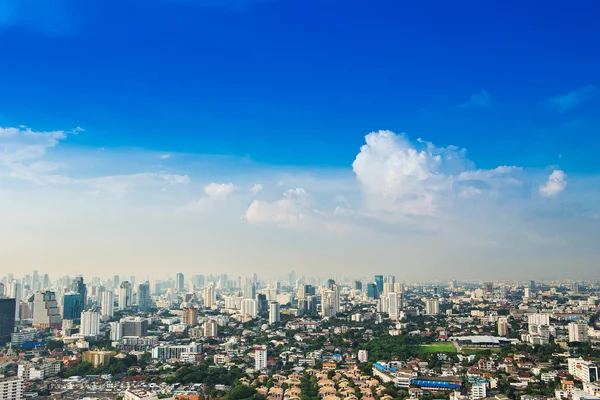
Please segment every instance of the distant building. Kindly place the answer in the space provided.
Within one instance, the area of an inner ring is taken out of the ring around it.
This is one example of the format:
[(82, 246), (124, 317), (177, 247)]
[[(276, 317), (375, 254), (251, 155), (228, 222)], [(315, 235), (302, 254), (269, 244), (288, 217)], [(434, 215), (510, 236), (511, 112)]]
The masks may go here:
[(258, 371), (263, 371), (267, 369), (267, 351), (266, 347), (260, 346), (255, 349), (255, 370)]
[(190, 326), (194, 326), (198, 324), (198, 309), (194, 307), (187, 307), (182, 309), (182, 323)]
[(358, 353), (358, 361), (362, 363), (364, 363), (368, 362), (368, 351), (366, 350), (359, 350)]
[(61, 328), (61, 318), (56, 298), (55, 293), (51, 291), (42, 291), (37, 293), (33, 297), (33, 317), (32, 326), (43, 329), (52, 328)]
[(241, 301), (241, 315), (244, 316), (250, 316), (251, 318), (255, 318), (258, 314), (258, 308), (257, 301), (253, 299), (246, 298)]
[(568, 372), (574, 377), (578, 380), (584, 383), (589, 383), (597, 381), (599, 377), (599, 369), (598, 365), (592, 362), (584, 360), (581, 358), (568, 358)]
[(376, 285), (378, 294), (379, 293), (383, 293), (384, 285), (384, 279), (383, 275), (375, 275), (374, 277), (374, 281)]
[(89, 310), (85, 311), (81, 314), (81, 326), (80, 333), (85, 336), (98, 336), (100, 333), (100, 313), (93, 311)]
[(204, 327), (204, 336), (207, 337), (216, 337), (218, 334), (218, 330), (216, 321), (212, 319), (210, 319), (205, 322)]
[(428, 298), (424, 300), (425, 306), (425, 314), (428, 315), (438, 315), (440, 311), (439, 308), (439, 298)]
[(280, 320), (280, 306), (278, 302), (274, 301), (273, 301), (269, 303), (269, 324), (273, 324), (279, 322)]
[(6, 299), (0, 299), (0, 345), (3, 345), (11, 341), (11, 335), (14, 331), (15, 325), (15, 319), (16, 299), (12, 298)]
[(140, 310), (145, 311), (149, 309), (151, 305), (150, 288), (150, 284), (146, 282), (138, 285), (137, 294), (137, 304)]
[(101, 316), (103, 320), (107, 320), (111, 319), (114, 315), (114, 293), (111, 291), (103, 291), (101, 298)]
[(216, 294), (214, 285), (212, 283), (205, 287), (204, 292), (203, 301), (204, 299), (204, 306), (207, 308), (212, 308), (216, 303)]
[(122, 281), (119, 287), (118, 296), (118, 306), (120, 310), (124, 310), (129, 309), (132, 305), (133, 295), (132, 286), (129, 281)]
[(176, 289), (179, 291), (183, 291), (184, 289), (184, 274), (182, 273), (177, 273), (176, 278)]
[(367, 286), (367, 297), (370, 299), (378, 299), (379, 297), (379, 290), (376, 283), (368, 283)]
[(503, 337), (507, 336), (509, 327), (509, 324), (507, 318), (499, 318), (498, 321), (498, 335)]
[(130, 319), (122, 319), (121, 322), (123, 325), (123, 336), (140, 336), (140, 337), (148, 335), (148, 320), (143, 318), (132, 318)]
[(474, 383), (471, 388), (471, 399), (475, 400), (485, 398), (487, 397), (487, 384), (485, 383)]
[(110, 360), (114, 357), (116, 353), (112, 351), (96, 350), (91, 351), (83, 352), (82, 359), (85, 362), (89, 362), (96, 368), (99, 366), (103, 366), (108, 364)]
[(123, 323), (118, 321), (114, 322), (110, 322), (110, 340), (113, 341), (120, 341), (123, 337)]
[(80, 320), (83, 309), (81, 301), (81, 294), (74, 292), (68, 292), (63, 294), (62, 301), (62, 319), (73, 320), (79, 321)]
[(568, 324), (569, 342), (588, 342), (588, 325), (584, 322), (572, 322)]

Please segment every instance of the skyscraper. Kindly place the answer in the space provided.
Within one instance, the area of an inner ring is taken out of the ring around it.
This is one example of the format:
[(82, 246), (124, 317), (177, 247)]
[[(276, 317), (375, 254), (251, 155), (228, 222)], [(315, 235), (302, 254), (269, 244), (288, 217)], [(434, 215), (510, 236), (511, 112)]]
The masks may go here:
[(588, 342), (588, 325), (584, 322), (572, 322), (568, 324), (569, 342)]
[[(15, 299), (15, 304), (20, 304), (22, 293), (22, 289), (21, 285), (18, 281), (14, 280), (12, 280), (9, 284), (7, 288), (8, 289), (7, 296), (7, 297)], [(20, 307), (16, 307), (14, 318), (15, 320), (19, 320), (20, 318)]]
[(204, 336), (209, 337), (214, 337), (218, 335), (218, 330), (216, 321), (214, 319), (210, 319), (205, 322), (204, 327)]
[(111, 291), (106, 291), (102, 293), (101, 302), (101, 312), (103, 320), (108, 320), (114, 316), (114, 293)]
[(249, 317), (254, 318), (257, 316), (258, 312), (258, 308), (257, 301), (254, 299), (250, 299), (246, 298), (241, 301), (241, 315), (244, 316), (251, 316)]
[(68, 292), (63, 294), (62, 301), (62, 317), (63, 319), (79, 321), (82, 313), (81, 296), (79, 293), (72, 292)]
[(184, 274), (182, 273), (177, 273), (176, 278), (176, 289), (179, 291), (183, 291), (184, 289)]
[(507, 336), (509, 327), (509, 325), (508, 321), (506, 317), (503, 317), (498, 319), (498, 335), (502, 337)]
[(187, 307), (182, 309), (182, 323), (186, 324), (191, 327), (197, 325), (198, 323), (198, 309), (194, 307)]
[(13, 298), (8, 298), (6, 299), (0, 299), (0, 345), (4, 345), (11, 340), (11, 335), (14, 331), (15, 323), (15, 318), (16, 300)]
[(256, 289), (254, 284), (250, 283), (249, 283), (245, 285), (243, 291), (243, 295), (244, 299), (255, 299), (256, 295)]
[(425, 314), (428, 315), (435, 315), (439, 314), (439, 299), (437, 298), (428, 298), (424, 300), (425, 304)]
[(378, 299), (379, 297), (379, 291), (376, 283), (368, 283), (367, 286), (367, 297), (370, 299)]
[(494, 293), (493, 286), (493, 282), (484, 282), (483, 286), (484, 296), (484, 297), (488, 298), (492, 298)]
[(383, 293), (384, 285), (384, 280), (383, 275), (375, 275), (374, 277), (374, 281), (377, 287), (378, 293)]
[(280, 320), (280, 305), (279, 303), (275, 301), (271, 301), (269, 304), (269, 324), (273, 324), (279, 322)]
[(87, 296), (87, 289), (83, 279), (83, 277), (79, 276), (74, 279), (72, 283), (71, 288), (72, 292), (78, 293), (80, 297), (81, 310), (85, 310), (86, 308)]
[(118, 305), (120, 310), (122, 310), (130, 308), (132, 304), (132, 296), (133, 298), (132, 288), (131, 284), (127, 281), (123, 281), (119, 286), (118, 299)]
[(137, 297), (137, 302), (140, 310), (147, 311), (150, 307), (151, 300), (150, 293), (150, 286), (148, 282), (138, 284)]
[(333, 284), (330, 290), (326, 290), (323, 294), (322, 301), (322, 315), (324, 318), (329, 317), (335, 317), (339, 311), (340, 306), (339, 293), (339, 287), (337, 284)]

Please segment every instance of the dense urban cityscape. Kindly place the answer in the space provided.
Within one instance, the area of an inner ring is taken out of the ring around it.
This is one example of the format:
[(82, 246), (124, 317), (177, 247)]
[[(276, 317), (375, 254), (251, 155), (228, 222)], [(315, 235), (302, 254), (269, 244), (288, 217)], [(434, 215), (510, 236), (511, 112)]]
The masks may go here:
[(1, 277), (0, 326), (1, 364), (0, 399), (43, 397), (70, 399), (250, 399), (304, 400), (428, 398), (465, 399), (599, 399), (598, 369), (600, 360), (599, 283), (576, 281), (461, 282), (405, 283), (392, 276), (377, 275), (354, 280), (298, 276), (294, 271), (279, 280), (265, 281), (258, 276), (238, 277), (175, 274), (171, 279), (139, 281), (137, 277), (90, 278), (61, 276), (54, 280), (47, 274), (36, 271), (21, 277), (12, 275)]

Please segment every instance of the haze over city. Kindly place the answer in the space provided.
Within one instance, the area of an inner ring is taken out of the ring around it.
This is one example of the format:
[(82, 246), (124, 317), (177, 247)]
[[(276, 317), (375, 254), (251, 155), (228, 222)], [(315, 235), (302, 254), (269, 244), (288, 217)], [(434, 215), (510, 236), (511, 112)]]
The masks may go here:
[(597, 30), (598, 2), (551, 5), (506, 1), (491, 9), (473, 2), (405, 4), (383, 0), (374, 7), (358, 1), (263, 1), (123, 0), (98, 3), (50, 0), (25, 2), (0, 0), (0, 91), (0, 271), (21, 276), (37, 269), (57, 278), (61, 275), (171, 277), (176, 273), (276, 277), (294, 270), (301, 275), (357, 278), (378, 273), (416, 281), (460, 279), (598, 279), (600, 224), (599, 112)]

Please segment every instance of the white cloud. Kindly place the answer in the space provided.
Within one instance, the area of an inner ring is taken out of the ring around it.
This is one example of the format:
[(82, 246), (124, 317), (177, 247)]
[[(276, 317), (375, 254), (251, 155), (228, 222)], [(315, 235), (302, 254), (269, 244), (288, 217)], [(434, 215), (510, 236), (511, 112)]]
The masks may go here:
[(210, 197), (224, 197), (229, 195), (233, 193), (237, 188), (231, 183), (214, 183), (214, 182), (205, 186), (204, 189), (205, 194)]
[(160, 154), (158, 157), (159, 159), (164, 160), (170, 159), (172, 156), (172, 154), (168, 153), (164, 153), (166, 154)]
[(563, 192), (566, 188), (568, 183), (567, 180), (567, 175), (561, 170), (554, 170), (548, 178), (547, 182), (539, 187), (540, 194), (545, 197), (552, 197), (557, 195)]
[(398, 135), (390, 131), (378, 131), (366, 135), (366, 143), (362, 147), (353, 164), (353, 169), (363, 192), (366, 212), (373, 215), (388, 218), (400, 215), (410, 215), (433, 216), (447, 210), (461, 197), (471, 197), (487, 193), (491, 191), (513, 187), (519, 189), (525, 184), (518, 177), (521, 170), (515, 167), (501, 167), (491, 170), (477, 170), (474, 165), (466, 156), (466, 151), (453, 146), (437, 147), (431, 143), (420, 140), (413, 144), (403, 133)]
[(294, 227), (306, 226), (310, 219), (319, 214), (319, 211), (314, 208), (314, 201), (303, 188), (297, 188), (291, 189), (283, 193), (283, 198), (272, 202), (258, 200), (254, 200), (245, 213), (244, 218), (252, 224), (258, 224), (271, 223)]
[(252, 194), (256, 194), (263, 190), (263, 186), (260, 184), (254, 184), (249, 190)]

